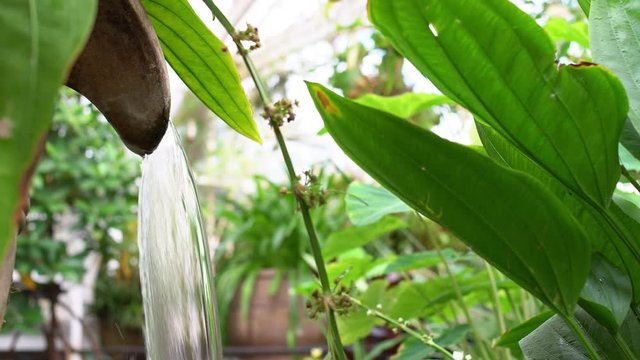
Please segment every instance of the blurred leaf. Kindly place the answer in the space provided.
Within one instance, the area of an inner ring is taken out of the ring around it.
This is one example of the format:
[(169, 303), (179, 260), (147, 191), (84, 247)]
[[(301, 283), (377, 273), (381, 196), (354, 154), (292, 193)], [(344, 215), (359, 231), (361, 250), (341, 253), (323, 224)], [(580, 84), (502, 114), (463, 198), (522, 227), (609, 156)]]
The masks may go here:
[(422, 360), (427, 359), (429, 355), (434, 353), (435, 351), (433, 348), (429, 347), (421, 341), (413, 337), (409, 337), (405, 342), (403, 342), (398, 351), (390, 360)]
[[(339, 331), (343, 342), (347, 345), (367, 336), (377, 321), (377, 317), (368, 316), (365, 309), (360, 308), (344, 316), (337, 317)], [(369, 284), (368, 289), (361, 294), (358, 299), (364, 305), (370, 308), (374, 308), (380, 303), (387, 285), (386, 281), (382, 280), (376, 280)]]
[(261, 144), (261, 139), (252, 115), (252, 108), (241, 85), (238, 71), (229, 51), (221, 40), (212, 33), (197, 15), (186, 0), (141, 0), (158, 35), (167, 61), (193, 93), (211, 110), (237, 132)]
[[(448, 228), (482, 257), (549, 306), (562, 313), (572, 313), (589, 270), (590, 246), (579, 225), (558, 200), (536, 180), (526, 174), (499, 166), (487, 157), (465, 147), (442, 139), (432, 133), (391, 115), (343, 99), (320, 85), (308, 83), (309, 90), (328, 130), (343, 151), (375, 179), (421, 213)], [(380, 151), (380, 144), (385, 144), (384, 151)]]
[(523, 153), (555, 176), (565, 185), (590, 201), (602, 207), (607, 207), (620, 174), (617, 144), (628, 109), (626, 95), (620, 81), (603, 67), (591, 64), (559, 67), (555, 62), (555, 47), (546, 34), (531, 17), (506, 0), (418, 0), (406, 1), (370, 0), (369, 15), (376, 28), (389, 38), (393, 45), (446, 95), (467, 108), (481, 121), (489, 125), (518, 147)]
[(585, 48), (589, 49), (589, 35), (587, 23), (580, 21), (569, 23), (565, 18), (550, 18), (544, 26), (544, 29), (551, 39), (552, 41), (557, 42), (563, 41), (570, 42), (574, 42)]
[(421, 111), (437, 106), (448, 104), (454, 104), (454, 102), (442, 95), (432, 94), (412, 93), (410, 92), (399, 95), (387, 97), (374, 94), (366, 94), (354, 100), (357, 103), (390, 113), (401, 118), (407, 119)]
[(357, 226), (349, 227), (331, 234), (324, 245), (322, 251), (325, 258), (329, 259), (347, 251), (364, 245), (377, 239), (386, 234), (407, 226), (408, 225), (396, 217), (387, 216), (374, 223), (362, 226)]
[[(397, 257), (389, 259), (387, 263), (383, 265), (378, 274), (382, 275), (397, 272), (405, 272), (418, 269), (426, 269), (441, 263), (440, 257), (436, 251), (422, 251), (415, 253), (397, 256)], [(442, 250), (444, 257), (449, 260), (455, 260), (459, 255), (452, 249), (447, 248)]]
[(384, 188), (354, 182), (349, 185), (345, 199), (347, 213), (352, 223), (357, 226), (367, 225), (377, 221), (386, 215), (411, 211), (410, 207)]
[(610, 263), (605, 258), (596, 253), (592, 259), (590, 272), (585, 285), (582, 290), (579, 302), (580, 306), (612, 333), (616, 333), (623, 322), (628, 312), (632, 297), (632, 286), (628, 276)]
[(96, 11), (96, 0), (41, 0), (35, 1), (5, 0), (0, 3), (0, 80), (0, 156), (0, 239), (0, 259), (4, 259), (6, 248), (15, 235), (17, 222), (22, 210), (22, 201), (26, 194), (36, 159), (53, 115), (55, 97), (60, 86), (65, 80), (74, 59), (79, 53), (91, 30)]
[(592, 0), (589, 21), (592, 53), (595, 61), (608, 67), (619, 77), (627, 92), (630, 104), (629, 118), (636, 130), (640, 130), (640, 56), (635, 55), (640, 53), (640, 4), (634, 0)]

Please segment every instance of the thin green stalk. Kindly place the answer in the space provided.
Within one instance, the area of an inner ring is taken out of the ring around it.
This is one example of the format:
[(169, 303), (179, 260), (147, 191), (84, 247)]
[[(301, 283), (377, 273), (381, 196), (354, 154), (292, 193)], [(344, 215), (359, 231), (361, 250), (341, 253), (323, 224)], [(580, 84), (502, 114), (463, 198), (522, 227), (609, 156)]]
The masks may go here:
[(522, 309), (524, 314), (524, 318), (526, 319), (530, 319), (533, 315), (529, 305), (530, 305), (529, 294), (524, 289), (520, 288), (519, 290), (520, 294), (520, 300)]
[(522, 315), (520, 311), (520, 309), (516, 304), (514, 299), (509, 289), (506, 289), (505, 292), (506, 294), (511, 307), (518, 323), (522, 323), (525, 320)]
[(591, 342), (590, 342), (580, 324), (576, 321), (574, 317), (564, 317), (565, 321), (572, 330), (576, 336), (588, 353), (590, 358), (593, 360), (601, 360), (601, 358)]
[(621, 334), (619, 332), (614, 335), (614, 340), (618, 346), (625, 356), (626, 360), (635, 360), (637, 359), (633, 352), (629, 347), (629, 346), (626, 341), (622, 338)]
[[(247, 51), (239, 40), (234, 36), (236, 30), (226, 17), (214, 3), (210, 0), (203, 0), (213, 14), (220, 22), (227, 32), (233, 39), (244, 62), (252, 78), (263, 104), (266, 108), (272, 105), (271, 98), (262, 80), (259, 76), (256, 68)], [(300, 196), (296, 195), (296, 199), (300, 209), (309, 238), (313, 257), (318, 271), (318, 276), (321, 283), (323, 295), (330, 298), (332, 292), (320, 246), (313, 222), (310, 213), (309, 208), (305, 201)], [(331, 351), (335, 359), (342, 360), (346, 360), (346, 356), (339, 332), (333, 308), (329, 307), (328, 302), (325, 305), (328, 324), (328, 338)], [(298, 181), (296, 173), (290, 155), (280, 128), (276, 126), (272, 126), (286, 166), (292, 190)]]
[(640, 192), (640, 185), (636, 180), (629, 172), (626, 168), (625, 166), (621, 166), (621, 171), (624, 176), (625, 176), (638, 192)]
[(485, 342), (480, 338), (478, 329), (470, 314), (470, 312), (466, 304), (458, 283), (453, 273), (450, 268), (446, 259), (443, 254), (437, 239), (433, 241), (433, 243), (437, 253), (442, 262), (446, 272), (451, 281), (453, 287), (459, 304), (465, 317), (466, 322), (468, 323), (472, 330), (472, 336), (479, 349), (483, 359), (493, 359), (489, 352), (485, 346)]
[(443, 354), (448, 359), (454, 360), (453, 354), (445, 348), (436, 343), (430, 335), (418, 331), (412, 328), (404, 321), (394, 319), (387, 315), (377, 309), (372, 309), (362, 303), (357, 299), (348, 295), (347, 295), (351, 301), (353, 303), (366, 310), (367, 310), (367, 315), (374, 316), (379, 318), (419, 340), (428, 346)]
[[(494, 270), (488, 262), (484, 261), (485, 267), (489, 278), (491, 290), (490, 292), (493, 303), (494, 312), (498, 325), (501, 334), (504, 334), (506, 331), (506, 324), (500, 301)], [(505, 359), (511, 360), (510, 350), (506, 349), (501, 349), (502, 354)]]

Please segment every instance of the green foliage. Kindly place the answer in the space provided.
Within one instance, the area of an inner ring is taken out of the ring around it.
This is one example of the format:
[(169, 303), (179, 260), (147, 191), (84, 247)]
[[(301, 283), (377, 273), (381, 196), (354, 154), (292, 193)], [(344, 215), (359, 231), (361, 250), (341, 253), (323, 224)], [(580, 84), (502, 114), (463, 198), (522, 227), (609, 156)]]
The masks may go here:
[(377, 221), (386, 215), (411, 211), (411, 208), (385, 189), (381, 187), (377, 187), (356, 182), (349, 184), (346, 197), (346, 210), (350, 220), (354, 225), (359, 226), (370, 224)]
[[(445, 141), (433, 134), (392, 115), (359, 105), (342, 98), (318, 85), (309, 84), (309, 89), (330, 133), (347, 154), (373, 177), (418, 211), (452, 230), (477, 253), (560, 313), (571, 314), (589, 269), (590, 251), (585, 234), (561, 203), (537, 181), (527, 175), (499, 166), (488, 158), (462, 146)], [(377, 152), (378, 144), (384, 142), (388, 144), (384, 152)], [(564, 244), (555, 239), (566, 239)], [(537, 251), (531, 252), (532, 244)], [(473, 174), (484, 174), (480, 178)]]
[(580, 306), (603, 325), (612, 333), (616, 333), (622, 324), (629, 311), (629, 306), (632, 294), (631, 283), (627, 274), (618, 269), (597, 253), (592, 262), (591, 270), (586, 283), (581, 293)]
[(409, 118), (424, 110), (440, 105), (453, 104), (447, 97), (441, 95), (431, 94), (405, 93), (404, 94), (388, 97), (381, 96), (373, 94), (366, 94), (354, 100), (360, 104), (381, 110), (402, 118)]
[[(527, 359), (537, 360), (558, 359), (588, 359), (589, 355), (580, 342), (576, 338), (575, 334), (560, 317), (554, 316), (545, 322), (539, 327), (519, 342), (520, 346)], [(582, 309), (578, 309), (575, 316), (579, 325), (583, 328), (590, 343), (595, 345), (602, 359), (633, 359), (640, 355), (639, 349), (629, 348), (622, 343), (633, 344), (640, 329), (640, 323), (634, 314), (630, 314), (625, 321), (618, 337), (612, 335)]]
[(25, 292), (18, 292), (11, 295), (11, 300), (5, 314), (5, 323), (2, 329), (3, 334), (18, 331), (24, 333), (35, 333), (39, 331), (44, 322), (43, 316), (41, 312), (40, 307), (36, 299), (32, 294)]
[[(535, 21), (512, 4), (505, 0), (471, 1), (429, 1), (430, 7), (421, 7), (422, 0), (402, 2), (382, 1), (370, 1), (370, 16), (373, 22), (416, 67), (447, 95), (474, 113), (478, 120), (486, 123), (512, 142), (517, 148), (559, 179), (565, 185), (588, 200), (606, 208), (620, 173), (617, 151), (617, 145), (628, 107), (623, 87), (611, 73), (598, 66), (556, 66), (554, 45)], [(494, 34), (500, 34), (498, 42)]]
[(211, 32), (197, 15), (186, 0), (143, 0), (142, 3), (151, 20), (160, 40), (165, 57), (171, 66), (196, 96), (211, 110), (237, 132), (257, 142), (262, 142), (252, 115), (252, 109), (242, 87), (236, 66), (226, 46)]
[[(471, 1), (423, 0), (402, 1), (370, 0), (369, 15), (376, 28), (444, 94), (473, 112), (486, 154), (444, 140), (393, 115), (362, 106), (342, 98), (316, 84), (308, 84), (310, 92), (331, 136), (356, 163), (411, 207), (451, 230), (476, 252), (558, 314), (528, 337), (524, 336), (543, 320), (538, 317), (515, 331), (526, 356), (533, 358), (599, 358), (634, 358), (626, 348), (632, 339), (628, 334), (630, 309), (636, 309), (640, 295), (640, 244), (636, 205), (618, 196), (611, 202), (620, 174), (618, 144), (628, 110), (626, 87), (629, 92), (632, 111), (637, 98), (630, 89), (635, 71), (623, 68), (622, 83), (606, 68), (596, 64), (557, 65), (554, 47), (546, 33), (527, 15), (506, 0)], [(633, 64), (635, 13), (631, 2), (600, 1), (591, 6), (592, 45), (602, 51), (593, 58), (611, 59), (612, 66)], [(555, 41), (569, 41), (588, 47), (585, 27), (555, 20), (546, 25)], [(574, 351), (559, 345), (567, 343), (576, 347)], [(596, 22), (603, 28), (595, 36)]]
[(56, 93), (88, 36), (95, 16), (96, 0), (46, 0), (36, 1), (8, 0), (0, 3), (0, 89), (0, 172), (0, 259), (4, 259), (4, 255), (8, 245), (15, 235), (17, 220), (20, 215), (30, 178), (30, 171), (33, 167), (52, 117)]
[[(16, 269), (21, 274), (24, 287), (34, 290), (46, 282), (60, 282), (60, 275), (65, 281), (80, 282), (85, 271), (85, 258), (92, 251), (99, 253), (103, 262), (98, 283), (113, 282), (117, 276), (122, 286), (130, 286), (129, 292), (137, 293), (137, 302), (130, 301), (118, 302), (119, 294), (106, 291), (99, 292), (99, 303), (111, 303), (114, 311), (111, 315), (119, 321), (119, 314), (125, 316), (130, 309), (141, 306), (140, 290), (136, 280), (137, 246), (135, 240), (135, 227), (137, 196), (137, 180), (140, 175), (139, 162), (125, 151), (115, 132), (105, 120), (99, 117), (99, 112), (71, 91), (62, 91), (60, 95), (48, 136), (45, 151), (33, 175), (31, 194), (31, 206), (26, 227), (18, 239), (18, 249), (16, 257)], [(68, 241), (83, 240), (84, 249), (71, 251), (67, 247)], [(105, 266), (109, 261), (118, 263), (117, 272), (109, 274)], [(65, 242), (60, 240), (62, 231), (67, 233)], [(9, 308), (14, 306), (12, 299)]]
[[(298, 210), (295, 201), (291, 196), (281, 194), (282, 185), (273, 182), (261, 177), (255, 177), (256, 191), (245, 199), (238, 201), (228, 197), (216, 205), (217, 217), (220, 221), (216, 227), (221, 240), (220, 244), (215, 252), (216, 282), (219, 309), (223, 323), (227, 320), (229, 307), (235, 295), (239, 292), (241, 303), (248, 304), (252, 294), (252, 282), (261, 270), (269, 268), (277, 269), (280, 278), (287, 277), (291, 287), (296, 287), (301, 279), (307, 280), (310, 276), (305, 258), (308, 251), (306, 231), (301, 217), (293, 216)], [(327, 204), (314, 210), (313, 214), (319, 237), (325, 239), (332, 233), (345, 226), (347, 221), (342, 200), (337, 197), (329, 197)], [(335, 175), (326, 175), (322, 172), (318, 177), (320, 185), (337, 189), (345, 187), (341, 178)]]
[(357, 227), (351, 227), (332, 233), (327, 239), (322, 251), (325, 259), (331, 259), (339, 253), (360, 247), (379, 238), (381, 236), (392, 231), (405, 227), (407, 225), (396, 217), (385, 217), (374, 223), (369, 224)]

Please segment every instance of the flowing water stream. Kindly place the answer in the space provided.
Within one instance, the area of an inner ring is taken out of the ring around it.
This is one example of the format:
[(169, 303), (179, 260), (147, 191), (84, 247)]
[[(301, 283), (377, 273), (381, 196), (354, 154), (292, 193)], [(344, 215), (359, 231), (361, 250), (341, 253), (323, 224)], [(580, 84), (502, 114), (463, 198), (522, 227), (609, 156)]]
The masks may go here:
[(193, 359), (222, 360), (213, 281), (207, 242), (193, 177), (174, 127), (171, 123), (157, 150), (143, 160), (142, 181), (139, 198), (138, 240), (140, 251), (140, 270), (145, 318), (145, 334), (147, 359), (160, 360), (189, 360)]

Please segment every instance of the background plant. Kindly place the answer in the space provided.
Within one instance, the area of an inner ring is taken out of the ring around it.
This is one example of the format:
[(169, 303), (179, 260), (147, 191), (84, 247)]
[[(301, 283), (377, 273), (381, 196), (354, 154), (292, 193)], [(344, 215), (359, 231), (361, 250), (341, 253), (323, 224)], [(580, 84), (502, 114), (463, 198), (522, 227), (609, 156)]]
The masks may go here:
[[(140, 175), (139, 163), (127, 154), (119, 144), (117, 135), (110, 125), (99, 118), (99, 112), (73, 92), (66, 90), (60, 93), (44, 154), (33, 176), (31, 206), (25, 229), (18, 238), (18, 249), (15, 267), (21, 278), (19, 286), (24, 292), (13, 293), (9, 305), (7, 324), (2, 331), (22, 330), (28, 324), (20, 320), (25, 304), (35, 305), (38, 298), (47, 298), (48, 288), (53, 286), (62, 291), (71, 283), (82, 283), (90, 254), (98, 255), (100, 263), (98, 279), (96, 312), (122, 327), (140, 327), (142, 323), (142, 311), (137, 269), (137, 245), (135, 241), (135, 223), (137, 207), (137, 181)], [(39, 307), (32, 305), (29, 317), (43, 319)], [(132, 295), (122, 300), (116, 288), (126, 289)], [(32, 321), (29, 326), (33, 331), (42, 325)]]

